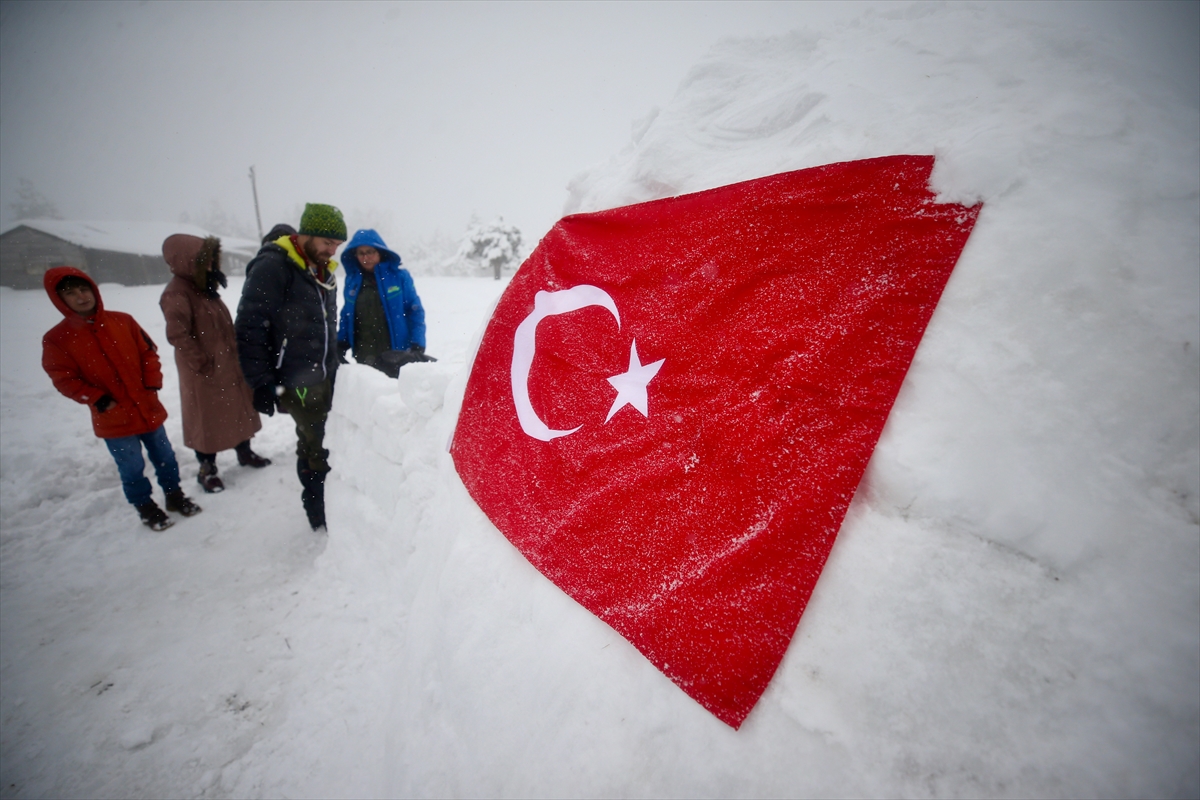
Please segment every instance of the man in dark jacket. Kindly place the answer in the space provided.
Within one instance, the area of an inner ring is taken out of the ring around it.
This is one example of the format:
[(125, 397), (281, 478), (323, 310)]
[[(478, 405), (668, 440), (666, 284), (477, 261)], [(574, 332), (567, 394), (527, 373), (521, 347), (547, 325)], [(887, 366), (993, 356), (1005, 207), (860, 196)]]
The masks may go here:
[(246, 278), (235, 324), (241, 368), (254, 394), (254, 406), (260, 413), (273, 414), (277, 404), (294, 418), (298, 438), (297, 469), (302, 487), (302, 502), (313, 530), (325, 528), (324, 485), (329, 468), (328, 451), (323, 445), (325, 425), (331, 403), (338, 360), (336, 293), (334, 252), (346, 238), (346, 228), (341, 212), (331, 205), (307, 204), (296, 235), (284, 235), (264, 245), (246, 268)]

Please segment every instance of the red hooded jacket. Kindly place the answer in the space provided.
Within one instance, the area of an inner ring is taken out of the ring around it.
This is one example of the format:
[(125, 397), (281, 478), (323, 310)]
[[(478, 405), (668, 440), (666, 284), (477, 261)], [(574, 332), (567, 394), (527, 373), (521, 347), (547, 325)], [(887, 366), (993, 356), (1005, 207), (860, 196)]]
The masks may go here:
[[(101, 438), (119, 438), (148, 433), (157, 429), (168, 417), (155, 392), (162, 386), (162, 371), (155, 344), (129, 314), (105, 310), (96, 284), (87, 274), (75, 268), (63, 266), (46, 271), (43, 284), (52, 302), (64, 314), (64, 319), (43, 337), (43, 367), (60, 393), (91, 408), (94, 433)], [(92, 316), (84, 319), (69, 308), (54, 289), (67, 276), (81, 277), (90, 284), (96, 298), (96, 309)], [(100, 413), (93, 404), (107, 393), (116, 402)]]

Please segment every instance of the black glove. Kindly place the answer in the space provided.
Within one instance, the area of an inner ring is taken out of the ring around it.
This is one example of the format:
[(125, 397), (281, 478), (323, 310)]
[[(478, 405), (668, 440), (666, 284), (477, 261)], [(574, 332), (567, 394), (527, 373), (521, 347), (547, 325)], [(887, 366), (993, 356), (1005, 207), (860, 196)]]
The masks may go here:
[(436, 362), (437, 358), (425, 354), (425, 348), (420, 345), (414, 344), (409, 347), (408, 352), (412, 355), (411, 361), (418, 362)]
[(95, 401), (94, 405), (98, 412), (103, 413), (109, 409), (116, 401), (111, 395), (106, 393)]
[(276, 409), (277, 396), (274, 385), (266, 385), (258, 387), (254, 390), (253, 401), (253, 405), (256, 411), (267, 416), (273, 416)]
[(340, 364), (348, 364), (347, 354), (350, 349), (350, 345), (348, 342), (340, 341), (338, 343), (338, 356)]
[(405, 351), (385, 350), (379, 354), (372, 365), (374, 367), (392, 378), (397, 378), (401, 366), (411, 360), (409, 351)]
[(402, 366), (409, 363), (437, 361), (432, 357), (424, 354), (423, 349), (416, 344), (405, 350), (387, 350), (380, 353), (373, 366), (391, 377), (396, 378)]

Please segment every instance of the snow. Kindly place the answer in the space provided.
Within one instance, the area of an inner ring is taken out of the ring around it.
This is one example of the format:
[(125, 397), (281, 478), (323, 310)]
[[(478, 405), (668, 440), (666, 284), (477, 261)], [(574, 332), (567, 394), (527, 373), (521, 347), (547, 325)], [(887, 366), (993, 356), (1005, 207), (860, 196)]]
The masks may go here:
[[(0, 796), (37, 796), (1039, 796), (1197, 796), (1200, 781), (1200, 112), (1081, 29), (1018, 18), (999, 5), (905, 5), (827, 30), (721, 43), (688, 75), (675, 98), (638, 124), (628, 148), (571, 180), (567, 211), (596, 209), (828, 162), (905, 152), (937, 154), (934, 188), (947, 199), (987, 203), (930, 326), (819, 584), (778, 674), (737, 733), (698, 707), (608, 627), (576, 605), (520, 557), (469, 500), (446, 453), (474, 346), (505, 281), (419, 277), (434, 363), (405, 366), (398, 382), (355, 364), (340, 371), (330, 430), (329, 537), (307, 530), (291, 459), (295, 439), (286, 418), (269, 418), (254, 445), (276, 464), (255, 472), (219, 456), (227, 492), (197, 498), (205, 512), (157, 535), (140, 526), (122, 497), (115, 468), (82, 409), (56, 394), (40, 369), (38, 339), (59, 318), (43, 293), (0, 289)], [(158, 287), (101, 286), (107, 307), (129, 311), (164, 345)], [(181, 449), (178, 386), (167, 347), (163, 398), (188, 487), (197, 466)], [(233, 307), (242, 283), (235, 277), (224, 295)]]
[[(203, 238), (216, 235), (194, 225), (182, 223), (135, 221), (89, 221), (39, 219), (17, 221), (9, 230), (22, 225), (43, 232), (85, 248), (161, 257), (163, 241), (172, 234), (185, 233)], [(238, 253), (248, 258), (258, 251), (259, 242), (221, 235), (223, 251)]]

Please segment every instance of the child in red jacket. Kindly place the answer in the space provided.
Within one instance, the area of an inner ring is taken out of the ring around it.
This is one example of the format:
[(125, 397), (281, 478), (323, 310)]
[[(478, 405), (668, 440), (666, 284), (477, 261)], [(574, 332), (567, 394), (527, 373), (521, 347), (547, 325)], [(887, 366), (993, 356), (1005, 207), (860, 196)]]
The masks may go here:
[(161, 367), (154, 343), (129, 314), (105, 310), (96, 284), (81, 270), (64, 266), (47, 270), (43, 284), (52, 302), (63, 314), (65, 319), (44, 335), (42, 364), (58, 392), (91, 408), (94, 433), (104, 440), (117, 465), (126, 499), (136, 507), (143, 523), (158, 532), (174, 524), (152, 499), (150, 481), (144, 477), (143, 444), (156, 472), (157, 479), (166, 496), (166, 509), (189, 517), (202, 510), (182, 493), (176, 458), (163, 426), (168, 414), (155, 395), (162, 385)]

